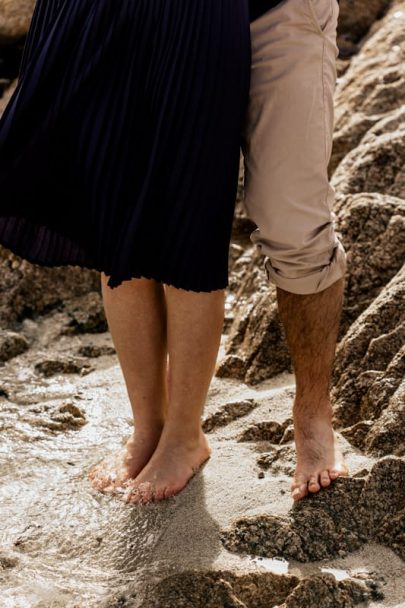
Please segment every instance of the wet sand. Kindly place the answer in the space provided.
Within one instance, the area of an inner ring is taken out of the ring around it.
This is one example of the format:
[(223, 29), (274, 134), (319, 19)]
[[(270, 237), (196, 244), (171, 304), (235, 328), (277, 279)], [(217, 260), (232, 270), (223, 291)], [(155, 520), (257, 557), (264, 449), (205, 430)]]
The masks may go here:
[[(230, 542), (236, 522), (242, 518), (288, 517), (292, 509), (289, 487), (295, 459), (291, 440), (279, 446), (260, 438), (264, 423), (271, 421), (285, 427), (291, 412), (293, 376), (287, 373), (251, 388), (238, 381), (214, 378), (205, 411), (205, 426), (213, 451), (211, 458), (180, 495), (161, 504), (129, 505), (93, 490), (86, 476), (92, 465), (109, 454), (116, 454), (131, 431), (131, 411), (115, 353), (84, 358), (77, 351), (87, 344), (89, 353), (112, 348), (109, 334), (60, 335), (67, 321), (63, 313), (54, 313), (37, 322), (25, 321), (21, 332), (30, 336), (31, 348), (6, 363), (0, 370), (1, 406), (1, 479), (0, 589), (4, 608), (33, 607), (37, 608), (99, 606), (173, 606), (173, 580), (177, 594), (188, 585), (187, 572), (193, 570), (194, 605), (232, 605), (218, 599), (204, 604), (204, 584), (218, 572), (229, 587), (238, 588), (231, 578), (236, 576), (242, 588), (239, 598), (254, 584), (258, 594), (254, 602), (233, 605), (261, 606), (259, 599), (273, 593), (266, 606), (280, 606), (299, 584), (317, 575), (331, 573), (336, 587), (340, 581), (354, 581), (371, 598), (385, 594), (382, 601), (370, 599), (368, 606), (401, 607), (405, 597), (404, 564), (391, 549), (367, 541), (359, 548), (326, 560), (302, 562), (279, 555), (269, 558), (258, 555), (253, 532), (244, 540), (253, 551), (247, 554), (239, 542)], [(376, 461), (353, 449), (344, 439), (340, 438), (352, 474), (366, 476)], [(44, 375), (50, 361), (65, 361), (73, 357), (82, 372)], [(306, 606), (304, 593), (296, 606)], [(153, 603), (154, 592), (160, 599)]]

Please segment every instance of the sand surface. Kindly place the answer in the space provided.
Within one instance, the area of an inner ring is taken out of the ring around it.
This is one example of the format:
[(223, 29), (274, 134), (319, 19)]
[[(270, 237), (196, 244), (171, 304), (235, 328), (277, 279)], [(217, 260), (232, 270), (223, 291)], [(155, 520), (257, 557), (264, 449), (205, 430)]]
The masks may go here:
[[(118, 499), (93, 491), (87, 479), (87, 472), (93, 464), (109, 454), (116, 454), (131, 431), (132, 422), (124, 384), (115, 354), (105, 355), (85, 361), (94, 371), (84, 367), (83, 374), (58, 374), (45, 377), (37, 372), (38, 364), (72, 357), (84, 345), (112, 348), (109, 333), (79, 336), (60, 336), (65, 316), (56, 312), (38, 323), (26, 322), (24, 330), (36, 336), (35, 347), (7, 362), (0, 371), (1, 388), (9, 396), (1, 398), (2, 437), (0, 447), (1, 470), (0, 533), (0, 589), (4, 608), (36, 607), (147, 606), (149, 592), (158, 582), (195, 569), (204, 576), (217, 572), (239, 575), (252, 574), (268, 588), (295, 577), (303, 580), (320, 573), (332, 573), (337, 580), (365, 581), (385, 597), (381, 602), (372, 600), (366, 605), (397, 608), (405, 604), (405, 568), (399, 557), (391, 549), (370, 542), (343, 557), (305, 563), (277, 557), (271, 559), (228, 550), (224, 545), (224, 537), (241, 517), (288, 516), (292, 503), (289, 492), (290, 477), (294, 464), (293, 445), (290, 441), (281, 446), (281, 453), (271, 468), (263, 471), (256, 462), (273, 447), (269, 441), (239, 441), (240, 435), (264, 421), (284, 423), (290, 416), (294, 382), (292, 374), (284, 374), (252, 388), (238, 381), (215, 378), (211, 387), (205, 413), (205, 423), (213, 450), (211, 458), (180, 495), (161, 504), (144, 506), (122, 504)], [(356, 452), (344, 439), (340, 438), (352, 475), (373, 468), (374, 460)], [(238, 418), (241, 401), (250, 412)], [(308, 605), (304, 597), (300, 606)]]

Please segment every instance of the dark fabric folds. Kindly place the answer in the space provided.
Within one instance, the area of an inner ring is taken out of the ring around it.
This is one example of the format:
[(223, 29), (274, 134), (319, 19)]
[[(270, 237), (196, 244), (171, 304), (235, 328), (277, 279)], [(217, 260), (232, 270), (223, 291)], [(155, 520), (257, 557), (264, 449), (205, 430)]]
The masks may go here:
[(194, 291), (209, 291), (227, 286), (228, 252), (237, 183), (240, 133), (248, 98), (250, 65), (249, 9), (245, 0), (37, 0), (21, 64), (18, 85), (0, 121), (0, 243), (31, 262), (49, 266), (76, 265), (105, 271), (113, 288), (124, 280), (142, 276)]

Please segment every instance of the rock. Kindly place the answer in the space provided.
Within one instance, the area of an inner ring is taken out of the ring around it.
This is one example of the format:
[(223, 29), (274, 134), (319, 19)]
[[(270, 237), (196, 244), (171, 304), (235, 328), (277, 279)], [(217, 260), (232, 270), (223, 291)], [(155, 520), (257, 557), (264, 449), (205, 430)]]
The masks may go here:
[(14, 555), (10, 552), (7, 553), (3, 551), (0, 554), (0, 572), (2, 571), (11, 569), (15, 567), (20, 563), (20, 558), (15, 555)]
[(8, 250), (0, 246), (0, 322), (3, 326), (12, 325), (26, 317), (31, 317), (38, 314), (44, 314), (55, 308), (60, 307), (64, 300), (100, 289), (100, 276), (98, 272), (71, 266), (50, 268), (32, 264), (14, 255)]
[(343, 336), (355, 320), (372, 302), (379, 294), (383, 288), (402, 267), (405, 248), (405, 204), (401, 199), (375, 193), (340, 196), (337, 207), (338, 216), (336, 226), (347, 254), (347, 268), (344, 303), (341, 320), (340, 335)]
[(264, 258), (257, 247), (252, 245), (250, 241), (245, 248), (240, 248), (241, 252), (232, 264), (230, 270), (229, 285), (228, 289), (233, 296), (233, 302), (236, 302), (239, 306), (243, 303), (248, 301), (254, 295), (269, 293), (269, 284), (264, 267)]
[(26, 443), (43, 440), (56, 433), (79, 429), (87, 423), (86, 415), (80, 408), (70, 402), (49, 401), (45, 403), (32, 405), (26, 408), (20, 408), (13, 405), (4, 404), (0, 411), (0, 427), (3, 432), (10, 431), (13, 435)]
[(256, 555), (270, 558), (281, 557), (305, 562), (335, 557), (342, 551), (346, 553), (356, 550), (369, 541), (382, 541), (401, 555), (403, 548), (398, 550), (394, 531), (398, 531), (399, 521), (399, 514), (403, 507), (405, 499), (405, 485), (403, 481), (405, 473), (405, 461), (391, 457), (382, 459), (372, 469), (367, 478), (339, 478), (330, 487), (295, 504), (287, 517), (268, 515), (257, 515), (238, 520), (230, 530), (225, 530), (222, 535), (222, 541), (228, 550), (244, 554)]
[[(395, 402), (390, 403), (390, 399), (398, 388), (403, 378), (403, 355), (400, 351), (405, 313), (403, 307), (405, 292), (405, 265), (384, 289), (377, 298), (359, 317), (350, 328), (347, 334), (338, 345), (334, 369), (334, 386), (332, 392), (336, 419), (343, 426), (351, 426), (363, 420), (378, 419), (388, 405), (395, 409)], [(368, 440), (364, 437), (365, 446)]]
[[(83, 411), (75, 405), (71, 403), (67, 403), (54, 408), (37, 406), (30, 408), (29, 407), (27, 420), (34, 426), (43, 428), (48, 430), (61, 432), (63, 431), (82, 428), (81, 427), (87, 423), (86, 417)], [(29, 414), (35, 414), (35, 417), (29, 418)]]
[(285, 429), (282, 437), (279, 444), (283, 444), (288, 443), (294, 440), (294, 427), (292, 423), (285, 428)]
[(292, 423), (292, 419), (288, 418), (282, 423), (275, 421), (268, 421), (256, 423), (246, 428), (239, 436), (238, 441), (242, 442), (247, 441), (267, 441), (274, 444), (280, 444), (285, 434), (286, 429), (290, 427)]
[(284, 430), (283, 426), (279, 423), (275, 421), (264, 421), (250, 426), (243, 431), (239, 437), (238, 441), (242, 442), (251, 441), (268, 441), (272, 443), (278, 444), (283, 436)]
[(102, 298), (99, 292), (93, 291), (84, 295), (65, 302), (65, 310), (69, 316), (69, 320), (65, 328), (62, 333), (66, 335), (89, 333), (102, 333), (108, 331), (108, 326), (104, 310)]
[(394, 517), (385, 517), (375, 536), (375, 540), (384, 545), (391, 547), (393, 551), (399, 555), (405, 562), (405, 528), (404, 524), (405, 518), (405, 509), (401, 509)]
[[(335, 127), (333, 148), (330, 169), (332, 173), (346, 154), (358, 146), (363, 137), (372, 126), (390, 115), (395, 116), (402, 104), (405, 96), (405, 75), (404, 50), (405, 30), (404, 26), (405, 14), (405, 1), (393, 3), (392, 8), (381, 22), (376, 30), (362, 47), (358, 56), (352, 59), (350, 66), (338, 83), (335, 98)], [(357, 9), (373, 13), (373, 4), (365, 0), (353, 3), (347, 0), (343, 3), (348, 9), (344, 9), (342, 0), (340, 20), (340, 28), (345, 29), (345, 19), (355, 18)], [(393, 131), (393, 126), (387, 128)]]
[(285, 338), (278, 313), (275, 288), (267, 286), (267, 293), (257, 295), (252, 297), (245, 306), (242, 305), (235, 318), (226, 346), (226, 357), (219, 363), (216, 374), (219, 377), (231, 377), (240, 379), (249, 384), (255, 384), (286, 370), (291, 371), (291, 361)]
[[(364, 451), (375, 455), (392, 454), (399, 456), (405, 456), (405, 383), (403, 379), (405, 378), (405, 347), (401, 354), (401, 363), (400, 367), (401, 373), (401, 377), (393, 380), (399, 379), (401, 383), (389, 400), (387, 405), (381, 415), (371, 427), (364, 440)], [(363, 401), (375, 402), (380, 397), (382, 392), (385, 397), (385, 392), (381, 390), (381, 382), (376, 386), (372, 385), (369, 389)], [(384, 378), (384, 384), (392, 382), (391, 377), (388, 381), (390, 368)]]
[[(243, 241), (248, 242), (250, 238), (250, 234), (256, 229), (256, 225), (247, 215), (241, 200), (244, 195), (240, 193), (238, 197), (238, 201), (235, 207), (235, 211), (233, 224), (232, 231), (232, 237), (234, 241)], [(241, 186), (238, 187), (241, 189)]]
[(215, 430), (229, 424), (233, 421), (245, 416), (255, 409), (258, 404), (252, 399), (249, 399), (230, 403), (222, 407), (216, 412), (206, 418), (203, 422), (202, 428), (205, 433), (213, 432)]
[(284, 446), (280, 448), (276, 448), (272, 446), (272, 451), (261, 454), (256, 461), (259, 468), (263, 470), (270, 470), (272, 475), (279, 474), (290, 476), (293, 476), (296, 461), (294, 450), (289, 446)]
[(226, 378), (234, 378), (242, 380), (245, 377), (246, 365), (245, 361), (240, 357), (236, 355), (227, 355), (224, 359), (220, 361), (216, 371), (216, 376)]
[(405, 198), (405, 141), (404, 137), (405, 131), (400, 130), (393, 133), (383, 134), (375, 138), (372, 143), (361, 143), (345, 156), (334, 173), (331, 183), (336, 190), (342, 193), (349, 194), (360, 192), (379, 192)]
[(301, 608), (305, 607), (318, 608), (351, 608), (359, 603), (363, 603), (369, 599), (370, 595), (366, 586), (352, 580), (345, 580), (337, 583), (335, 577), (329, 574), (321, 574), (306, 578), (297, 586), (280, 608)]
[(335, 578), (329, 574), (310, 576), (300, 579), (291, 575), (278, 575), (268, 572), (238, 574), (228, 571), (213, 571), (188, 571), (167, 577), (156, 585), (150, 585), (145, 594), (146, 600), (141, 604), (141, 608), (213, 608), (268, 608), (273, 605), (282, 608), (300, 608), (307, 606), (314, 608), (350, 608), (370, 597), (365, 583), (349, 580), (337, 582)]
[(381, 17), (390, 4), (390, 0), (340, 0), (340, 6), (338, 34), (348, 40), (353, 41), (357, 41), (366, 34), (370, 27), (377, 19)]
[(28, 340), (24, 336), (14, 332), (2, 330), (0, 328), (0, 362), (4, 362), (26, 351), (29, 347)]
[(48, 377), (59, 374), (75, 374), (86, 375), (95, 369), (86, 362), (87, 361), (67, 356), (59, 359), (45, 359), (35, 364), (35, 371), (43, 376)]
[(361, 141), (362, 144), (371, 144), (376, 142), (381, 135), (388, 134), (394, 134), (397, 132), (403, 133), (405, 130), (405, 105), (402, 105), (397, 109), (390, 112), (368, 129)]
[(351, 444), (359, 449), (364, 450), (364, 446), (366, 438), (370, 430), (373, 426), (374, 422), (370, 420), (363, 420), (347, 428), (342, 430), (341, 433)]
[(99, 346), (91, 344), (81, 346), (78, 350), (76, 354), (89, 358), (97, 358), (101, 356), (106, 356), (115, 355), (116, 351), (114, 347), (109, 346), (105, 345), (103, 346)]
[(0, 0), (0, 44), (9, 44), (18, 41), (27, 34), (35, 4), (35, 0)]
[(405, 505), (405, 486), (404, 482), (405, 470), (405, 461), (399, 458), (387, 457), (377, 462), (366, 479), (362, 495), (362, 502), (361, 503), (364, 507), (364, 512), (363, 517), (367, 518), (363, 523), (364, 529), (370, 537), (380, 536), (382, 527), (386, 530), (391, 528), (391, 518), (396, 517)]
[[(340, 196), (338, 201), (336, 226), (346, 251), (348, 264), (346, 276), (345, 295), (340, 327), (340, 338), (346, 333), (353, 322), (371, 303), (402, 266), (405, 247), (405, 205), (401, 199), (376, 193)], [(219, 364), (216, 373), (218, 377), (233, 377), (252, 385), (282, 372), (292, 370), (291, 360), (278, 314), (275, 287), (258, 274), (262, 272), (256, 253), (250, 248), (239, 259), (236, 266), (240, 288), (235, 297), (236, 314), (227, 339), (225, 357)]]

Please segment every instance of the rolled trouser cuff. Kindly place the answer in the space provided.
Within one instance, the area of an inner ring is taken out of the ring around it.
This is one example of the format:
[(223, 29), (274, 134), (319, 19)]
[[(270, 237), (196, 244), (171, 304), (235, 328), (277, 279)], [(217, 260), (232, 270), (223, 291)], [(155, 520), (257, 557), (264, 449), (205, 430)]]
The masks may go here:
[(333, 251), (328, 264), (310, 270), (293, 277), (288, 275), (286, 271), (276, 267), (277, 262), (267, 257), (264, 263), (268, 279), (280, 288), (286, 291), (300, 295), (305, 295), (317, 293), (324, 290), (340, 279), (344, 277), (347, 266), (347, 257), (343, 245), (338, 241)]

